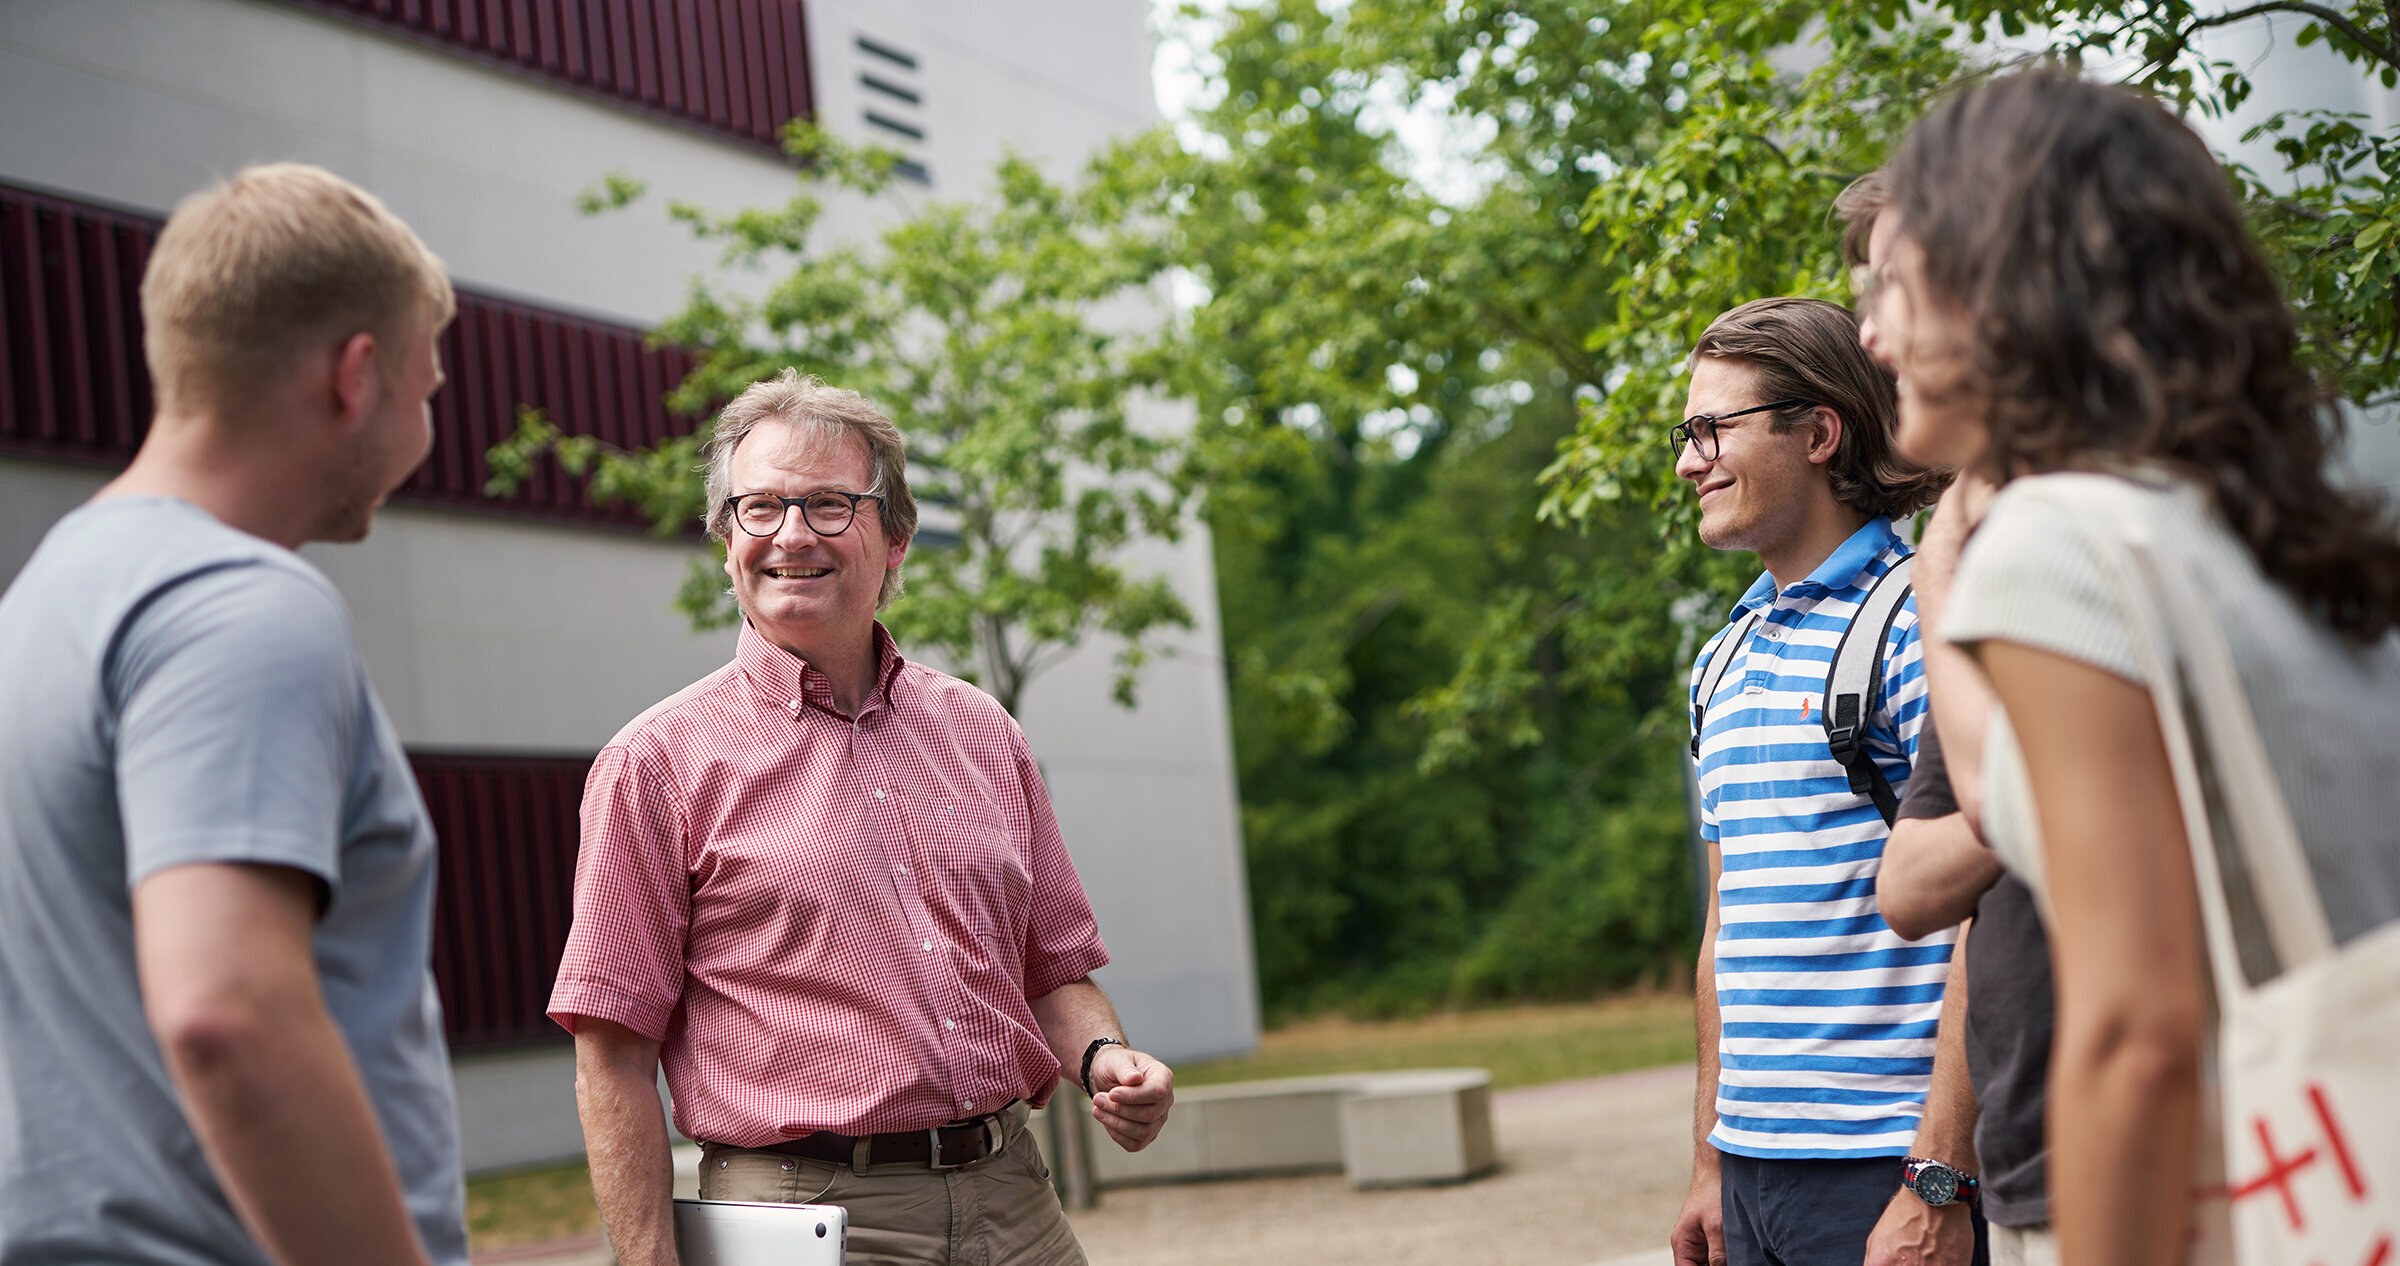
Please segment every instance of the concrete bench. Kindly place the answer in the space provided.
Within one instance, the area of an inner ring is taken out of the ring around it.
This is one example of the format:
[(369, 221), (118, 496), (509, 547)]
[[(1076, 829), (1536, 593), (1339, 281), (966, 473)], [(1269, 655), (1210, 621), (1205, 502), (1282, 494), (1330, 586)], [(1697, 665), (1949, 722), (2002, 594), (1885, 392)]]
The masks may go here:
[[(1107, 1186), (1341, 1170), (1360, 1188), (1462, 1181), (1491, 1169), (1496, 1162), (1490, 1112), (1488, 1069), (1460, 1068), (1369, 1072), (1180, 1088), (1167, 1128), (1144, 1152), (1127, 1154), (1093, 1130), (1090, 1150), (1098, 1183)], [(1076, 1096), (1077, 1112), (1088, 1111)]]

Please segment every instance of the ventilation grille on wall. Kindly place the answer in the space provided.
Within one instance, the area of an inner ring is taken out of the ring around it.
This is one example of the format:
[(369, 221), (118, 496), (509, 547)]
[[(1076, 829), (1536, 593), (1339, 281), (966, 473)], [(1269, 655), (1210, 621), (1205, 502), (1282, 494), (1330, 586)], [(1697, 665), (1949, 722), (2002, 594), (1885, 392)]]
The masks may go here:
[(453, 1050), (566, 1039), (545, 1014), (570, 922), (581, 796), (591, 759), (411, 754), (410, 760), (434, 826), (439, 848), (432, 970), (443, 1001), (447, 1033)]
[(860, 85), (863, 91), (863, 117), (877, 142), (902, 152), (903, 157), (894, 167), (899, 175), (922, 184), (930, 183), (930, 174), (921, 157), (926, 135), (918, 57), (883, 41), (861, 35), (854, 38), (861, 57)]
[[(137, 287), (161, 221), (0, 185), (0, 449), (118, 466), (131, 458), (145, 433), (154, 407), (143, 351)], [(440, 340), (447, 385), (432, 399), (436, 438), (432, 455), (397, 494), (401, 499), (461, 508), (630, 527), (644, 522), (631, 509), (596, 509), (585, 499), (584, 484), (545, 460), (525, 487), (504, 500), (484, 497), (488, 448), (515, 430), (519, 405), (542, 408), (562, 430), (631, 449), (692, 431), (695, 420), (670, 414), (661, 400), (691, 368), (691, 357), (680, 349), (652, 347), (637, 329), (462, 291), (456, 318)]]

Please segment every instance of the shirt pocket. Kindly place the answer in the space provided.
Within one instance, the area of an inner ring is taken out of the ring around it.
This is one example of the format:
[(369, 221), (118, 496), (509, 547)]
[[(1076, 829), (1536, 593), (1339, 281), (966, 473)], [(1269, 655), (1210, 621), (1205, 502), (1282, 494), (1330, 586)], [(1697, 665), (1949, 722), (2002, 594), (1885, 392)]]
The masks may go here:
[(941, 893), (954, 908), (960, 922), (976, 936), (997, 947), (1012, 944), (1019, 938), (1030, 893), (1030, 875), (1021, 849), (998, 808), (977, 794), (935, 796), (928, 835), (931, 862)]

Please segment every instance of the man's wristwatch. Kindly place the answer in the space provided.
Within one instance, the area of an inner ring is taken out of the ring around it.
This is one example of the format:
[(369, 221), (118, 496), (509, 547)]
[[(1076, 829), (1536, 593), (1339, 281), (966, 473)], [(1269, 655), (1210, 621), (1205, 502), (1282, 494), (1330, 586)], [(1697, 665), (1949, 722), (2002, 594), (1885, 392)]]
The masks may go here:
[(1974, 1208), (1979, 1202), (1979, 1184), (1976, 1178), (1939, 1161), (1925, 1158), (1909, 1157), (1904, 1160), (1901, 1184), (1918, 1196), (1926, 1205), (1937, 1208), (1961, 1201)]

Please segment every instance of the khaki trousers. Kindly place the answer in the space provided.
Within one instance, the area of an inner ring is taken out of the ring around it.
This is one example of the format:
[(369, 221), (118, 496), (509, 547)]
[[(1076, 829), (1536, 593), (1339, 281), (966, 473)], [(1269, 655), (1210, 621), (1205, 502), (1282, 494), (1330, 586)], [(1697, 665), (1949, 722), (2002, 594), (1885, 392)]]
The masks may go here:
[(1050, 1172), (1025, 1124), (1029, 1109), (1021, 1102), (1002, 1112), (1004, 1150), (955, 1171), (933, 1171), (920, 1164), (872, 1164), (863, 1172), (842, 1164), (704, 1142), (699, 1178), (702, 1199), (840, 1205), (849, 1212), (847, 1266), (1085, 1266), (1086, 1259), (1050, 1183)]

